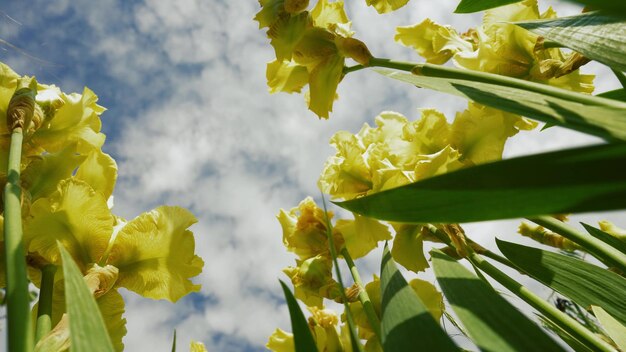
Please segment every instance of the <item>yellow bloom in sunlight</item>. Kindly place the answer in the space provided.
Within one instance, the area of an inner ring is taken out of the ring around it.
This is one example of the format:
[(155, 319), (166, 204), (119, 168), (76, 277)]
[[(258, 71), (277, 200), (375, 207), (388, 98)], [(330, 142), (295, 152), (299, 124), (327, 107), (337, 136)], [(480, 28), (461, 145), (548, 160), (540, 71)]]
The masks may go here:
[(207, 350), (204, 344), (201, 342), (193, 341), (193, 339), (190, 343), (190, 352), (207, 352)]
[(317, 307), (308, 307), (308, 308), (312, 315), (308, 320), (309, 325), (316, 343), (318, 351), (343, 351), (342, 344), (338, 333), (336, 327), (339, 321), (336, 313), (331, 310)]
[(381, 14), (386, 13), (397, 10), (407, 4), (410, 0), (366, 0), (366, 4), (375, 8), (377, 12)]
[(391, 252), (393, 259), (399, 264), (411, 271), (416, 272), (423, 271), (430, 266), (424, 255), (423, 246), (424, 235), (421, 230), (422, 226), (409, 224), (393, 224), (396, 232)]
[(538, 126), (536, 122), (516, 115), (482, 105), (470, 102), (466, 110), (457, 114), (452, 126), (450, 141), (452, 146), (459, 151), (463, 160), (468, 161), (474, 164), (478, 164), (501, 159), (505, 143), (508, 138), (513, 136), (521, 130), (531, 130)]
[(148, 298), (159, 299), (165, 299), (174, 302), (189, 293), (199, 291), (200, 285), (193, 284), (189, 279), (200, 274), (204, 263), (200, 257), (194, 254), (195, 244), (193, 233), (187, 229), (198, 220), (185, 208), (166, 206), (161, 206), (151, 211), (144, 213), (129, 222), (121, 229), (112, 242), (106, 263), (119, 268), (120, 272), (117, 285), (128, 289)]
[(341, 289), (338, 284), (332, 277), (332, 271), (333, 265), (330, 257), (320, 255), (302, 261), (296, 260), (297, 267), (288, 267), (282, 271), (291, 279), (294, 286), (294, 296), (308, 306), (313, 306), (322, 307), (323, 303), (323, 298), (334, 300), (339, 298), (341, 294)]
[(394, 40), (406, 46), (411, 47), (421, 56), (425, 58), (428, 63), (438, 64), (442, 64), (448, 61), (452, 56), (458, 52), (467, 51), (472, 51), (473, 47), (472, 43), (464, 39), (458, 34), (454, 28), (440, 25), (427, 18), (422, 22), (413, 26), (401, 27), (396, 27), (396, 33)]
[(602, 220), (604, 221), (599, 221), (599, 226), (601, 230), (621, 240), (626, 242), (626, 229), (623, 229), (617, 226), (611, 222), (610, 221)]
[(274, 352), (295, 352), (295, 347), (293, 338), (293, 334), (289, 333), (277, 328), (274, 332), (270, 337), (265, 347)]
[(371, 56), (365, 44), (350, 37), (354, 34), (350, 29), (350, 22), (345, 12), (343, 1), (319, 0), (311, 11), (305, 11), (307, 1), (261, 0), (260, 4), (262, 8), (255, 18), (259, 22), (260, 28), (268, 28), (267, 34), (276, 55), (276, 60), (268, 64), (266, 71), (267, 82), (271, 93), (281, 91), (289, 93), (300, 92), (305, 85), (310, 85), (306, 97), (309, 109), (322, 118), (328, 118), (333, 106), (338, 85), (343, 77), (345, 58), (351, 58), (362, 64), (368, 63)]
[(348, 220), (342, 219), (337, 221), (333, 230), (339, 233), (343, 239), (347, 250), (351, 257), (355, 259), (365, 256), (372, 250), (377, 247), (378, 242), (388, 240), (392, 238), (388, 228), (377, 220), (356, 214), (354, 214), (355, 220)]
[[(287, 249), (295, 254), (302, 260), (310, 258), (321, 254), (330, 257), (326, 222), (324, 211), (316, 205), (312, 198), (308, 197), (297, 206), (293, 208), (288, 212), (282, 209), (277, 216), (283, 231), (283, 243)], [(335, 233), (334, 236), (334, 241), (338, 251), (343, 245), (343, 240), (341, 236)], [(328, 214), (329, 222), (333, 215), (330, 211)]]

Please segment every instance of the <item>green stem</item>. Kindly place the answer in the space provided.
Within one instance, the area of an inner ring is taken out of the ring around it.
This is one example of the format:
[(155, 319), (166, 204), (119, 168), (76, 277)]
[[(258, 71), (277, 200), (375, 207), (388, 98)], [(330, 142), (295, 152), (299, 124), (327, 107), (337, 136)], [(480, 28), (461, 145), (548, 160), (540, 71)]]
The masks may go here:
[(35, 342), (39, 341), (51, 331), (52, 327), (52, 322), (51, 318), (52, 310), (52, 304), (54, 284), (54, 278), (56, 271), (56, 266), (50, 264), (45, 266), (41, 270), (42, 275), (37, 314), (36, 329)]
[(574, 242), (582, 247), (595, 257), (610, 267), (614, 267), (622, 272), (626, 272), (626, 256), (618, 250), (590, 235), (580, 232), (566, 224), (558, 220), (548, 216), (541, 216), (527, 219), (554, 232)]
[(470, 252), (467, 259), (474, 265), (490, 276), (510, 291), (530, 305), (577, 340), (594, 351), (613, 352), (616, 350), (592, 332), (587, 329), (574, 319), (562, 312), (552, 305), (539, 297), (488, 262), (476, 253)]
[(329, 244), (329, 247), (336, 273), (337, 279), (341, 289), (341, 297), (344, 304), (344, 308), (346, 313), (346, 317), (350, 332), (352, 346), (352, 350), (362, 352), (363, 350), (361, 345), (358, 341), (358, 336), (355, 329), (356, 325), (352, 316), (345, 291), (345, 286), (344, 286), (338, 261), (334, 239), (332, 233), (332, 225), (328, 216), (328, 214), (324, 194), (322, 192), (322, 196), (325, 220), (327, 229), (327, 236)]
[(341, 250), (341, 254), (345, 260), (349, 268), (353, 278), (359, 289), (358, 297), (362, 305), (367, 318), (370, 325), (376, 336), (379, 342), (382, 347), (381, 332), (381, 328), (380, 321), (376, 313), (373, 305), (366, 291), (359, 274), (357, 268), (348, 251), (345, 247)]
[(613, 100), (579, 93), (554, 87), (548, 85), (505, 76), (501, 75), (471, 70), (424, 63), (405, 62), (379, 58), (372, 58), (370, 61), (370, 67), (382, 67), (395, 69), (409, 72), (418, 75), (433, 77), (466, 80), (510, 87), (538, 93), (587, 105), (595, 105), (613, 107), (623, 109), (625, 104)]
[(8, 178), (4, 191), (4, 214), (5, 220), (4, 225), (7, 286), (8, 350), (18, 352), (30, 352), (32, 348), (32, 331), (30, 327), (30, 307), (25, 252), (22, 235), (20, 172), (21, 151), (23, 137), (21, 128), (15, 128), (12, 133), (9, 154)]
[(11, 99), (7, 108), (7, 128), (11, 133), (11, 138), (8, 158), (7, 181), (4, 190), (4, 228), (6, 273), (8, 350), (14, 352), (30, 352), (33, 348), (33, 332), (30, 319), (30, 307), (25, 250), (22, 231), (21, 191), (20, 180), (23, 128), (26, 121), (31, 121), (34, 111), (37, 82), (29, 77), (18, 80), (17, 88)]

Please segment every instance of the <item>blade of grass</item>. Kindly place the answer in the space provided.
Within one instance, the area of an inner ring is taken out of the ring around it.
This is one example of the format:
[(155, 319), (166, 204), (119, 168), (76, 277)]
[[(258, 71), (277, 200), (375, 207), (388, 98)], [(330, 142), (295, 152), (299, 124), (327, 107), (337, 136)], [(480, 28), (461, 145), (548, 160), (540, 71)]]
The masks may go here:
[(425, 351), (460, 351), (430, 314), (427, 309), (402, 276), (392, 259), (386, 243), (384, 250), (381, 266), (382, 321), (381, 327), (383, 347), (384, 351), (411, 352), (418, 346)]
[(457, 7), (454, 13), (470, 13), (482, 11), (497, 7), (503, 6), (509, 4), (519, 2), (522, 0), (462, 0)]
[(626, 351), (626, 327), (619, 322), (609, 314), (605, 310), (598, 306), (592, 305), (591, 307), (594, 314), (605, 330), (609, 336), (622, 351)]
[(590, 235), (612, 247), (619, 251), (626, 256), (626, 243), (622, 241), (599, 229), (593, 227), (584, 223), (581, 223)]
[(292, 330), (294, 337), (295, 352), (317, 352), (317, 348), (307, 322), (301, 309), (292, 293), (283, 281), (279, 280), (280, 283), (283, 290), (290, 314)]
[(567, 297), (582, 307), (587, 309), (592, 305), (600, 306), (621, 322), (626, 322), (626, 302), (623, 297), (626, 290), (626, 279), (612, 272), (589, 263), (567, 256), (496, 239), (497, 244), (501, 252), (519, 268), (538, 281)]
[(383, 220), (411, 223), (457, 223), (534, 216), (545, 214), (588, 212), (626, 208), (626, 173), (620, 171), (614, 165), (626, 165), (626, 144), (611, 144), (565, 150), (516, 158), (480, 165), (433, 177), (404, 186), (336, 204), (355, 213)]
[(448, 256), (437, 250), (430, 251), (436, 278), (445, 296), (466, 329), (473, 342), (483, 351), (563, 351), (556, 342), (551, 339), (536, 325), (516, 309), (481, 279), (473, 275), (460, 264)]
[(172, 346), (171, 351), (172, 352), (176, 352), (176, 329), (174, 329), (173, 338)]
[(52, 314), (52, 306), (54, 286), (54, 278), (56, 271), (56, 266), (50, 264), (45, 266), (41, 270), (41, 281), (38, 305), (36, 327), (36, 335), (35, 344), (51, 331), (52, 327), (52, 322), (51, 318)]
[(72, 352), (113, 352), (114, 349), (103, 319), (97, 304), (93, 296), (84, 280), (83, 276), (70, 255), (62, 244), (58, 243), (58, 247), (61, 254), (63, 265), (63, 272), (65, 283), (65, 298), (67, 310), (69, 317), (71, 348)]

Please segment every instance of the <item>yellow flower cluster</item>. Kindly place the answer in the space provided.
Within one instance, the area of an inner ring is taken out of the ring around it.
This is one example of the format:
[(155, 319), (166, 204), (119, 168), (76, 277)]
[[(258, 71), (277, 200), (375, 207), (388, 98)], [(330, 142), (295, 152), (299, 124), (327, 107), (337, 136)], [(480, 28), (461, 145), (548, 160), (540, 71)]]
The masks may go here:
[(305, 85), (309, 85), (308, 105), (310, 110), (317, 114), (320, 118), (328, 118), (334, 102), (338, 85), (343, 76), (345, 58), (351, 58), (366, 66), (371, 56), (365, 44), (352, 37), (351, 25), (344, 10), (343, 1), (319, 0), (311, 11), (307, 11), (309, 0), (259, 0), (262, 10), (254, 16), (260, 28), (268, 28), (267, 35), (275, 51), (276, 59), (268, 64), (266, 74), (271, 93), (282, 91), (287, 93), (300, 92)]
[[(287, 250), (297, 255), (296, 266), (284, 269), (285, 274), (290, 278), (295, 288), (295, 296), (309, 306), (323, 307), (323, 298), (339, 301), (341, 293), (338, 283), (332, 278), (332, 271), (333, 267), (328, 239), (327, 215), (329, 221), (334, 216), (330, 212), (326, 215), (315, 203), (312, 198), (308, 197), (288, 212), (281, 209), (277, 217), (283, 230), (283, 243)], [(345, 247), (351, 257), (356, 259), (364, 256), (372, 250), (377, 247), (378, 242), (391, 239), (391, 235), (387, 227), (376, 220), (354, 214), (355, 218), (351, 220), (341, 219), (337, 221), (332, 231), (333, 240), (337, 254)]]
[[(148, 298), (174, 301), (191, 292), (200, 290), (189, 279), (201, 273), (203, 260), (194, 254), (194, 236), (187, 228), (197, 221), (189, 211), (180, 207), (162, 206), (127, 222), (111, 213), (112, 196), (117, 176), (116, 162), (101, 149), (106, 137), (101, 133), (100, 115), (105, 109), (98, 105), (96, 95), (87, 88), (80, 94), (64, 94), (58, 87), (37, 84), (35, 116), (24, 129), (24, 140), (21, 164), (22, 174), (21, 184), (23, 197), (22, 215), (24, 224), (23, 230), (30, 279), (35, 285), (40, 286), (41, 270), (46, 265), (62, 266), (58, 244), (62, 244), (69, 252), (92, 287), (116, 350), (123, 350), (122, 338), (125, 334), (124, 301), (116, 289), (123, 287)], [(15, 90), (20, 76), (0, 62), (0, 181), (6, 182), (7, 159), (9, 140), (6, 124), (8, 104)], [(57, 269), (52, 319), (55, 326), (65, 312), (62, 271)], [(5, 286), (6, 269), (3, 264), (0, 268), (0, 288)]]
[(406, 117), (394, 112), (383, 112), (375, 118), (376, 127), (371, 127), (366, 123), (356, 135), (343, 131), (337, 132), (331, 139), (330, 143), (337, 150), (336, 154), (327, 160), (318, 182), (320, 189), (335, 199), (350, 199), (403, 185), (464, 167), (500, 159), (507, 139), (522, 130), (528, 130), (536, 127), (535, 123), (521, 117), (477, 104), (471, 102), (466, 110), (458, 114), (452, 124), (448, 123), (444, 115), (433, 108), (421, 110), (421, 118), (416, 121), (408, 121)]
[(461, 35), (453, 27), (440, 25), (428, 19), (414, 26), (398, 27), (395, 40), (406, 46), (414, 48), (416, 52), (430, 63), (443, 64), (452, 58), (457, 66), (473, 70), (482, 71), (548, 84), (565, 89), (586, 93), (592, 93), (594, 76), (581, 74), (577, 68), (589, 61), (576, 53), (564, 54), (559, 48), (544, 48), (542, 39), (528, 31), (513, 24), (514, 22), (556, 18), (556, 14), (551, 8), (540, 14), (536, 0), (527, 0), (517, 3), (492, 9), (485, 12), (482, 25)]

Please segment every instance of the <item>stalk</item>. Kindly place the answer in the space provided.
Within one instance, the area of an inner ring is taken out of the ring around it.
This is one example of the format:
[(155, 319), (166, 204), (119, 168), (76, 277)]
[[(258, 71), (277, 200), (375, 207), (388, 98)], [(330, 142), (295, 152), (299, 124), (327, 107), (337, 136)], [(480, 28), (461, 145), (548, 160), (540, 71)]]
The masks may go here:
[(7, 314), (8, 350), (14, 352), (30, 352), (33, 348), (33, 342), (30, 315), (28, 284), (24, 246), (22, 232), (21, 195), (20, 179), (21, 163), (21, 155), (23, 136), (22, 131), (26, 122), (32, 119), (35, 104), (36, 82), (32, 79), (20, 79), (16, 90), (7, 109), (7, 121), (8, 129), (11, 133), (11, 138), (8, 161), (7, 180), (4, 191), (4, 218), (5, 254), (7, 282)]
[(351, 342), (353, 351), (363, 351), (358, 339), (353, 318), (349, 308), (348, 302), (339, 266), (337, 253), (332, 232), (332, 225), (329, 219), (324, 196), (322, 192), (322, 196), (325, 220), (327, 229), (327, 236), (329, 243), (330, 251), (338, 281), (341, 289), (341, 297), (343, 302), (346, 315), (346, 319), (350, 330)]
[(574, 242), (584, 248), (595, 257), (610, 267), (614, 267), (622, 272), (626, 272), (626, 256), (618, 250), (588, 234), (582, 233), (562, 222), (551, 217), (545, 216), (539, 217), (527, 219), (554, 232)]
[(54, 278), (56, 271), (56, 266), (50, 264), (43, 267), (41, 270), (42, 275), (40, 293), (38, 304), (35, 341), (38, 342), (50, 332), (52, 328), (51, 313), (52, 315), (52, 303), (54, 284)]
[(346, 248), (345, 247), (341, 250), (341, 254), (344, 258), (349, 268), (355, 283), (356, 283), (359, 288), (359, 292), (358, 297), (362, 305), (367, 318), (369, 323), (373, 330), (382, 347), (381, 335), (381, 327), (379, 318), (375, 311), (372, 303), (363, 284), (355, 264)]
[[(468, 246), (468, 254), (467, 258), (473, 266), (478, 268), (491, 277), (510, 291), (541, 313), (551, 321), (593, 351), (610, 352), (615, 352), (615, 349), (592, 332), (587, 329), (574, 319), (559, 310), (551, 304), (547, 302), (494, 266), (481, 256), (477, 254)], [(454, 246), (444, 233), (432, 225), (428, 225), (428, 229), (436, 236), (441, 239), (450, 246)]]
[[(605, 106), (623, 109), (625, 104), (613, 100), (574, 92), (542, 84), (496, 74), (431, 64), (396, 61), (382, 58), (372, 58), (369, 63), (369, 67), (382, 67), (395, 69), (410, 72), (417, 75), (432, 77), (467, 80), (521, 89), (575, 102), (586, 105)], [(365, 67), (358, 65), (344, 69), (344, 72), (352, 72)]]

